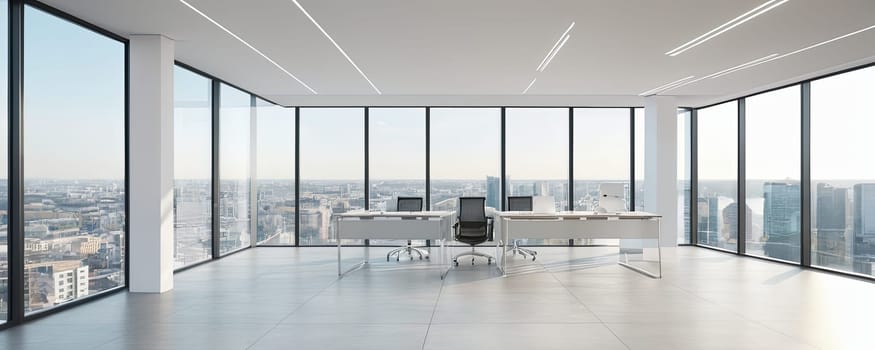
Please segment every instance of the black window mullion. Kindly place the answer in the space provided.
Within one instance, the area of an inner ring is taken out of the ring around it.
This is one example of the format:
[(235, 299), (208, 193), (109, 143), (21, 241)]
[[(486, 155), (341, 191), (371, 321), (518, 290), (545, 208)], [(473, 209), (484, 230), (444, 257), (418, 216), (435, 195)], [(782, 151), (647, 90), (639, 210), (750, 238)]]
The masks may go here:
[(24, 220), (23, 209), (24, 205), (23, 164), (23, 110), (24, 102), (23, 97), (24, 65), (23, 61), (24, 19), (24, 3), (20, 0), (9, 0), (9, 19), (8, 116), (9, 137), (8, 152), (8, 177), (9, 181), (8, 190), (9, 211), (8, 220), (8, 294), (8, 314), (7, 325), (15, 325), (23, 323), (25, 318), (25, 275)]

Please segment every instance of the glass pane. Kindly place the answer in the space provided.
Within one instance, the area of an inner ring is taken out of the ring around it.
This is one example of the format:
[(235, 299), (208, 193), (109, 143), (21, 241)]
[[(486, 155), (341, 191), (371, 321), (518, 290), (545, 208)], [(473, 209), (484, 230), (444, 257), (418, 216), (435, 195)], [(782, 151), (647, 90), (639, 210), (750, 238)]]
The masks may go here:
[(24, 81), (24, 182), (25, 285), (24, 306), (27, 313), (45, 309), (124, 285), (125, 213), (125, 44), (28, 6), (25, 10)]
[(868, 275), (872, 275), (875, 262), (875, 166), (866, 153), (875, 148), (875, 139), (871, 136), (875, 127), (875, 116), (871, 108), (872, 98), (875, 94), (875, 66), (811, 82), (811, 163), (812, 195), (811, 221), (812, 263), (823, 267)]
[[(706, 245), (736, 251), (737, 235), (737, 141), (737, 101), (732, 101), (715, 106), (698, 110), (698, 200), (698, 244)], [(748, 218), (752, 217), (748, 208)]]
[(425, 198), (425, 108), (370, 108), (369, 113), (369, 171), (370, 189), (369, 196), (369, 210), (392, 211), (396, 210), (397, 196), (409, 196)]
[(645, 211), (645, 132), (646, 128), (645, 123), (645, 112), (644, 108), (634, 108), (634, 118), (635, 122), (634, 126), (635, 148), (635, 172), (634, 176), (635, 182), (635, 200), (634, 207), (636, 211)]
[[(2, 69), (0, 83), (0, 115), (0, 225), (2, 232), (0, 239), (0, 276), (4, 276), (0, 280), (0, 324), (5, 323), (8, 317), (8, 307), (7, 303), (8, 297), (8, 247), (7, 243), (8, 237), (8, 178), (8, 81), (8, 69)], [(8, 68), (8, 1), (0, 0), (0, 51), (0, 66)]]
[(210, 259), (212, 255), (211, 212), (212, 145), (211, 80), (179, 67), (175, 67), (174, 74), (174, 266), (177, 268)]
[[(607, 183), (620, 183), (625, 187), (623, 207), (628, 210), (630, 203), (630, 110), (626, 108), (574, 108), (574, 210), (593, 211), (599, 209), (600, 185)], [(582, 245), (592, 244), (607, 245), (619, 244), (617, 239), (585, 239), (575, 242)]]
[(430, 112), (431, 152), (431, 205), (433, 210), (456, 210), (457, 197), (472, 196), (483, 196), (487, 197), (486, 206), (501, 209), (501, 187), (500, 172), (501, 150), (501, 113), (499, 108), (432, 108)]
[(219, 140), (220, 208), (220, 255), (239, 249), (250, 246), (250, 122), (252, 110), (250, 95), (222, 83), (220, 93)]
[(691, 188), (690, 184), (691, 172), (691, 150), (690, 146), (691, 132), (691, 112), (688, 110), (678, 110), (677, 133), (677, 149), (678, 203), (678, 244), (691, 244), (690, 225), (690, 196)]
[(628, 108), (575, 108), (574, 113), (574, 210), (595, 211), (599, 206), (600, 185), (604, 183), (623, 183), (625, 188), (625, 207), (629, 209), (630, 156), (630, 112)]
[[(395, 211), (397, 207), (398, 196), (418, 197), (423, 199), (423, 210), (426, 210), (425, 205), (425, 108), (370, 108), (369, 113), (369, 210)], [(379, 245), (386, 244), (406, 245), (406, 241), (370, 240), (371, 244)], [(414, 245), (424, 245), (425, 241), (414, 241)]]
[(257, 241), (259, 245), (295, 245), (296, 206), (295, 191), (295, 108), (284, 108), (259, 99), (256, 100), (257, 128)]
[[(570, 111), (566, 108), (507, 108), (506, 113), (506, 174), (508, 181), (508, 196), (552, 196), (555, 211), (569, 210), (568, 195), (569, 129), (568, 120)], [(554, 244), (567, 245), (569, 240), (553, 239), (546, 242), (539, 240), (522, 240), (524, 244)]]
[[(336, 244), (336, 239), (331, 222), (331, 214), (364, 209), (364, 110), (360, 108), (300, 108), (300, 172), (301, 178), (300, 211), (300, 245), (317, 245)], [(361, 240), (350, 243), (362, 244)]]
[(798, 85), (747, 98), (745, 115), (746, 145), (746, 202), (752, 216), (748, 218), (752, 223), (746, 232), (746, 253), (795, 262), (800, 262), (801, 196), (800, 178), (801, 170), (801, 90)]

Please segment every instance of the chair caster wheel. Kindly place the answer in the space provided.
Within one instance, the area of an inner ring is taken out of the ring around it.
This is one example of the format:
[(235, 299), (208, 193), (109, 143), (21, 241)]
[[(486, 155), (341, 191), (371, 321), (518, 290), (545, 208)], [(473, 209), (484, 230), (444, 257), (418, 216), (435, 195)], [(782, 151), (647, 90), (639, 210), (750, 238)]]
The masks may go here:
[(536, 256), (531, 257), (533, 258), (532, 261), (535, 261), (536, 260)]
[(488, 265), (491, 265), (492, 261), (492, 259), (488, 259), (487, 262)]
[(429, 259), (429, 256), (425, 256), (425, 259)]

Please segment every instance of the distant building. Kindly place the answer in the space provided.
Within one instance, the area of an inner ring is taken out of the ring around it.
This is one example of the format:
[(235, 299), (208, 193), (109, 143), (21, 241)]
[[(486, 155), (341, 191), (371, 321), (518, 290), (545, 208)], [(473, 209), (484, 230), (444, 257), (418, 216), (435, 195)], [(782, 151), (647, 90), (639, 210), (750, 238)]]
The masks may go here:
[(816, 241), (814, 262), (818, 265), (830, 267), (844, 266), (848, 255), (845, 233), (846, 229), (846, 207), (848, 199), (846, 188), (837, 188), (828, 184), (818, 183), (816, 189), (816, 225)]
[(498, 209), (502, 208), (501, 207), (501, 183), (500, 178), (492, 176), (487, 176), (487, 185), (486, 202), (486, 206)]
[[(737, 242), (738, 234), (738, 216), (737, 212), (738, 203), (734, 201), (731, 203), (722, 211), (724, 230), (726, 240), (730, 242)], [(745, 227), (745, 232), (752, 232), (752, 211), (750, 207), (745, 204), (746, 222)]]
[[(763, 220), (763, 232), (765, 240), (764, 251), (765, 255), (773, 258), (791, 261), (799, 261), (799, 255), (801, 224), (801, 190), (798, 183), (766, 182), (763, 186), (764, 205)], [(747, 231), (749, 236), (751, 231)]]
[(89, 292), (89, 266), (83, 266), (79, 260), (69, 260), (67, 261), (56, 261), (33, 264), (28, 264), (25, 269), (26, 278), (25, 293), (27, 297), (25, 301), (25, 310), (35, 310), (48, 307), (87, 296)]
[(706, 197), (698, 197), (697, 202), (698, 211), (697, 222), (698, 241), (701, 243), (714, 246), (718, 246), (718, 218), (717, 214), (718, 208), (718, 198), (715, 196), (710, 196)]
[(853, 220), (854, 224), (853, 261), (853, 268), (854, 272), (872, 275), (875, 262), (875, 183), (866, 183), (862, 184), (857, 184), (853, 186), (854, 202), (853, 207), (854, 213)]

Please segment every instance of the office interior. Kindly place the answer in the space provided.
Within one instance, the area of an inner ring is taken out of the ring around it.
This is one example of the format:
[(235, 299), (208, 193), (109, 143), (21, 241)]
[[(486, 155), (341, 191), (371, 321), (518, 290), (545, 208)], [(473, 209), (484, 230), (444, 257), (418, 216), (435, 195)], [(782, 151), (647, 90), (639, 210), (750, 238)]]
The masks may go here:
[(875, 290), (875, 169), (870, 158), (875, 133), (875, 1), (859, 0), (500, 1), (132, 0), (0, 0), (0, 61), (4, 66), (0, 211), (0, 349), (870, 349)]

